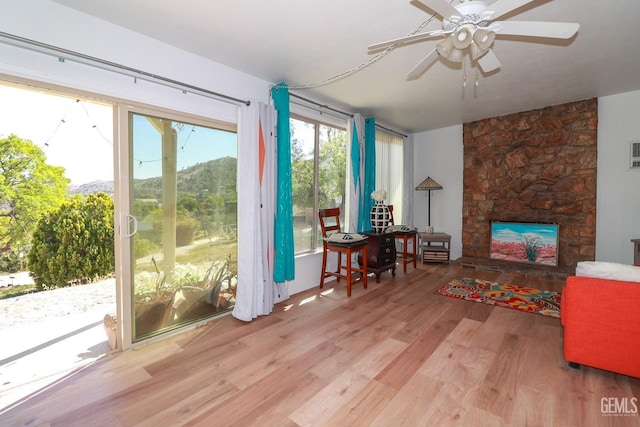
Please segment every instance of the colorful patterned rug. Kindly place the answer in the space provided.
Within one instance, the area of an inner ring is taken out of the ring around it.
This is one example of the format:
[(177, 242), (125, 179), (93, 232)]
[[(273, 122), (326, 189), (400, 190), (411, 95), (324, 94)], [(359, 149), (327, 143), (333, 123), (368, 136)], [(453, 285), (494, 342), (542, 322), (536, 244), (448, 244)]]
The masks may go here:
[(483, 280), (468, 278), (457, 278), (435, 292), (441, 295), (509, 308), (559, 318), (560, 314), (560, 296), (557, 292), (541, 290), (504, 283), (497, 283)]

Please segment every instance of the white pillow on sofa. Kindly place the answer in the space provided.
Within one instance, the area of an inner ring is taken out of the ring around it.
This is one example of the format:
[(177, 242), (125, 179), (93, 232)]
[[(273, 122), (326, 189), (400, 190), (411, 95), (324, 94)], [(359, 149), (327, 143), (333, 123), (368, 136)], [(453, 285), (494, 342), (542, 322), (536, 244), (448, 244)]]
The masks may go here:
[(631, 282), (640, 282), (640, 267), (629, 265), (610, 262), (583, 261), (577, 263), (576, 272), (576, 276), (581, 276)]

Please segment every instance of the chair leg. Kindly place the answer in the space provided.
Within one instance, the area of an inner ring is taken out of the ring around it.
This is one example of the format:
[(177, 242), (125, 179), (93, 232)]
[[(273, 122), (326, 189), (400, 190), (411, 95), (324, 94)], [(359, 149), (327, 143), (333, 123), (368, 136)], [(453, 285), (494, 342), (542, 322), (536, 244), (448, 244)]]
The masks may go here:
[(337, 267), (337, 271), (335, 271), (339, 274), (336, 279), (338, 279), (335, 281), (339, 282), (340, 281), (340, 277), (339, 275), (341, 274), (342, 266), (341, 261), (342, 263), (342, 254), (343, 253), (339, 252), (337, 254), (337, 262), (338, 260)]
[(417, 268), (417, 237), (415, 234), (412, 238), (413, 242), (413, 265), (414, 269)]
[(348, 252), (345, 254), (347, 258), (346, 270), (346, 277), (347, 285), (346, 283), (347, 291), (347, 296), (349, 297), (351, 296), (352, 274), (352, 267), (351, 252)]
[(409, 239), (405, 238), (403, 240), (403, 272), (406, 273), (407, 269), (407, 255), (408, 253), (407, 248), (408, 240)]
[(363, 285), (364, 289), (367, 289), (367, 275), (368, 277), (367, 268), (367, 245), (364, 245), (362, 249), (363, 264), (359, 267), (363, 270), (362, 274), (363, 274), (362, 280), (363, 278)]

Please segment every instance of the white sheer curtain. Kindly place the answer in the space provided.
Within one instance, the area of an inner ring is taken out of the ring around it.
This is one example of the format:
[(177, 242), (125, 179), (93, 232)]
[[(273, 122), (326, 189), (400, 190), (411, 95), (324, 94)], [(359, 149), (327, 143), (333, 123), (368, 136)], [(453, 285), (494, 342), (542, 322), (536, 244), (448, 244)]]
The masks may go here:
[(275, 181), (276, 155), (275, 126), (277, 113), (272, 106), (261, 103), (252, 103), (248, 106), (242, 105), (239, 110), (238, 143), (239, 141), (238, 156), (238, 281), (235, 306), (232, 313), (234, 317), (244, 321), (250, 321), (258, 316), (271, 313), (275, 303), (288, 298), (287, 287), (277, 285), (273, 279), (273, 244), (276, 180)]
[(349, 189), (347, 193), (347, 203), (345, 204), (347, 211), (345, 215), (347, 226), (345, 231), (353, 232), (362, 231), (358, 229), (359, 209), (360, 199), (363, 189), (363, 182), (364, 178), (363, 174), (364, 150), (364, 118), (359, 114), (354, 114), (353, 118), (349, 119), (347, 124), (348, 158), (347, 166), (348, 176), (347, 182)]
[(403, 188), (405, 188), (403, 183), (405, 174), (404, 171), (404, 151), (403, 146), (404, 139), (398, 135), (376, 128), (376, 189), (383, 189), (387, 191), (387, 196), (386, 203), (394, 205), (394, 217), (399, 225), (404, 218)]
[(414, 225), (413, 213), (414, 199), (414, 146), (412, 137), (404, 138), (403, 149), (403, 154), (404, 158), (403, 167), (403, 181), (402, 224), (409, 225)]

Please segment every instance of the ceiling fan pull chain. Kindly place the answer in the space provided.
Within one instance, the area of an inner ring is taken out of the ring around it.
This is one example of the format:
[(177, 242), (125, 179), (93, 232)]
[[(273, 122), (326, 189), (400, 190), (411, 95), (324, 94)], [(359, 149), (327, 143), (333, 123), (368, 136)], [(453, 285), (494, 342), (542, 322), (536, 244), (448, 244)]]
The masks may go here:
[(466, 60), (463, 60), (463, 88), (466, 88), (467, 73), (466, 72)]

